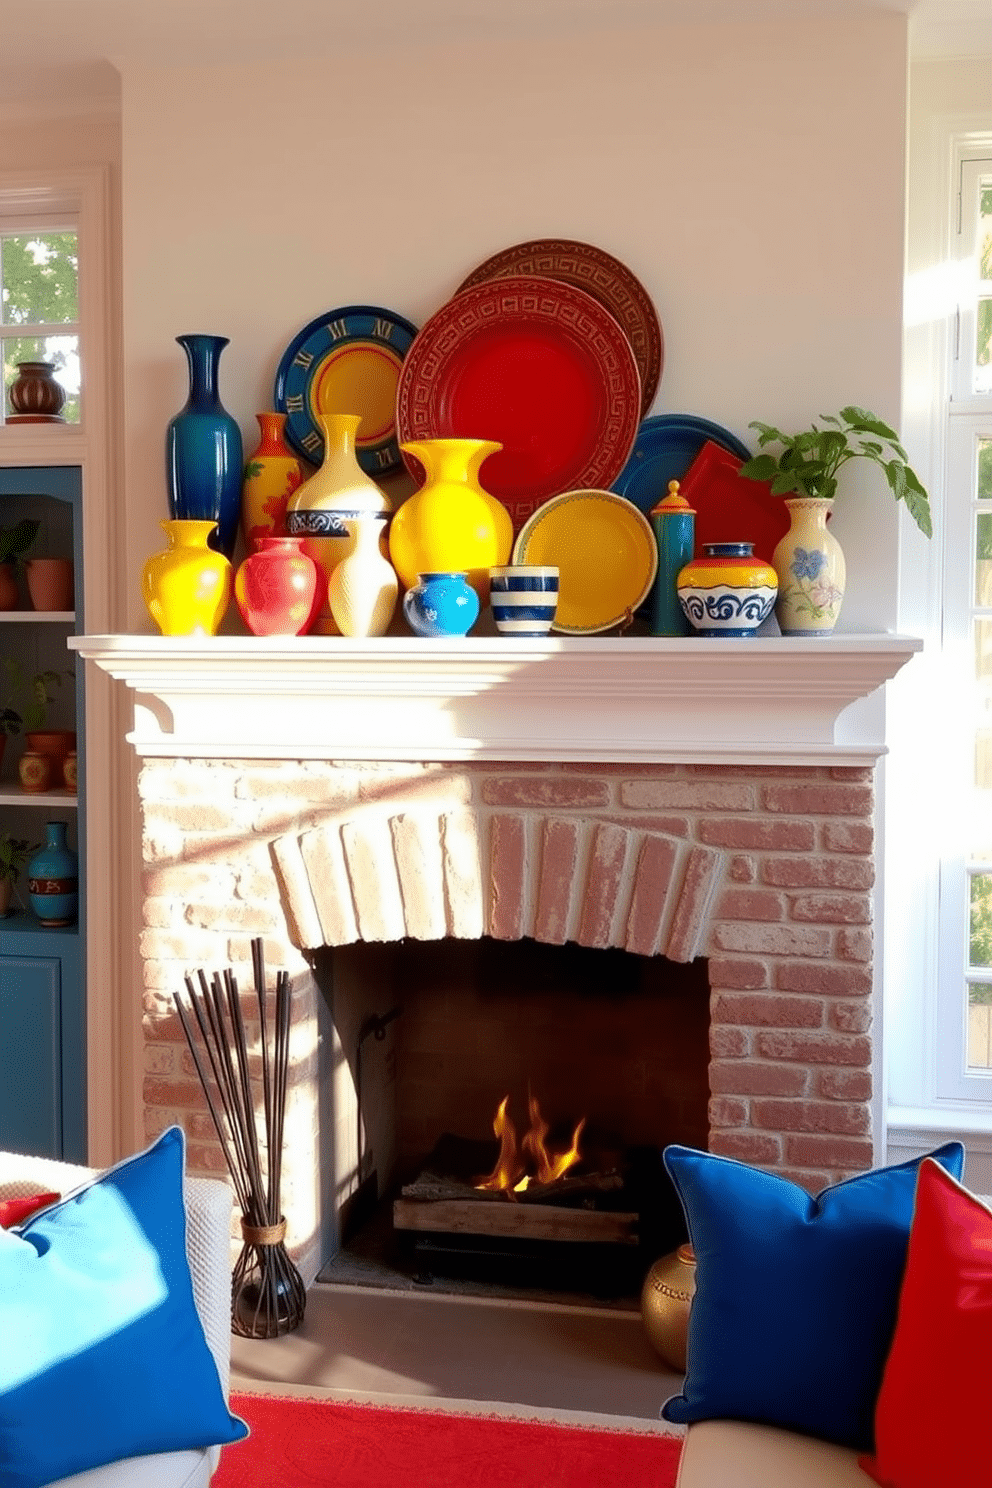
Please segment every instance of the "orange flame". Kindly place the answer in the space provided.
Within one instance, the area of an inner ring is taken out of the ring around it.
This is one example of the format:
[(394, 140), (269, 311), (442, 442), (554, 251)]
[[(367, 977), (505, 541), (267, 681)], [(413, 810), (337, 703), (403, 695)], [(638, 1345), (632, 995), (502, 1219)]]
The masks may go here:
[(493, 1130), (501, 1144), (499, 1156), (492, 1173), (486, 1178), (473, 1185), (480, 1190), (495, 1190), (512, 1189), (524, 1170), (519, 1161), (515, 1127), (507, 1114), (509, 1095), (500, 1104), (493, 1122)]
[(531, 1126), (518, 1146), (516, 1130), (507, 1113), (508, 1095), (500, 1104), (493, 1122), (493, 1130), (500, 1142), (500, 1153), (492, 1173), (474, 1185), (477, 1189), (491, 1191), (523, 1191), (531, 1181), (546, 1184), (561, 1178), (572, 1166), (581, 1160), (579, 1139), (585, 1124), (584, 1116), (575, 1128), (569, 1149), (556, 1154), (549, 1151), (545, 1142), (551, 1127), (543, 1120), (537, 1100), (531, 1095), (528, 1099)]

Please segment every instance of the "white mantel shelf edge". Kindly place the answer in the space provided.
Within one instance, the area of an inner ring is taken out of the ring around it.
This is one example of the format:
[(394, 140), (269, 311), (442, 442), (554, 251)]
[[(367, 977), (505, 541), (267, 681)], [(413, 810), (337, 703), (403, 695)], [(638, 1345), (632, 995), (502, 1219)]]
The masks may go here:
[(862, 634), (807, 640), (793, 638), (689, 639), (551, 637), (545, 640), (468, 637), (450, 641), (399, 638), (82, 636), (68, 642), (83, 658), (133, 691), (134, 719), (128, 738), (140, 755), (200, 758), (390, 760), (483, 760), (642, 763), (869, 764), (886, 751), (883, 740), (842, 740), (837, 724), (845, 709), (892, 678), (923, 645), (917, 638), (891, 634)]

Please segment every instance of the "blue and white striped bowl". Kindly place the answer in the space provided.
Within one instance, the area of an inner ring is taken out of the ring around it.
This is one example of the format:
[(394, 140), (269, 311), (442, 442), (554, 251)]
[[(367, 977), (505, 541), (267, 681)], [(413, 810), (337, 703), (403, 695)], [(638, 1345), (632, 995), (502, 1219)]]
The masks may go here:
[(513, 636), (543, 636), (548, 633), (556, 613), (559, 587), (559, 568), (554, 566), (532, 565), (511, 565), (491, 568), (490, 573), (490, 600), (496, 628), (501, 634)]

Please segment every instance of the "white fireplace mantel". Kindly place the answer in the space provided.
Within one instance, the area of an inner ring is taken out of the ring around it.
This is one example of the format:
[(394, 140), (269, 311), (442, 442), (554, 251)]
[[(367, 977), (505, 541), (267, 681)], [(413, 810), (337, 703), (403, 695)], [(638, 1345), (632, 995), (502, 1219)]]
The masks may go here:
[(364, 640), (335, 637), (182, 637), (111, 635), (73, 637), (69, 646), (133, 692), (133, 728), (127, 737), (140, 755), (204, 758), (549, 761), (845, 764), (872, 763), (886, 749), (882, 739), (848, 738), (841, 715), (894, 676), (923, 645), (917, 638), (891, 634), (857, 634), (811, 640), (771, 637), (741, 639), (551, 638), (538, 640), (471, 637), (436, 642), (410, 636)]

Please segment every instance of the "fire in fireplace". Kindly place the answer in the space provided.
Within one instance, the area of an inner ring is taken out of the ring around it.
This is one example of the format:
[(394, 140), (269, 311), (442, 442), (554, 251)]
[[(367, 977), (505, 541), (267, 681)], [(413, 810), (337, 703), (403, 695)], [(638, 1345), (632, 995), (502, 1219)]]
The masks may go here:
[(554, 1153), (547, 1148), (546, 1139), (552, 1128), (542, 1117), (537, 1099), (530, 1093), (527, 1098), (531, 1124), (521, 1142), (517, 1141), (516, 1127), (508, 1113), (510, 1096), (503, 1097), (493, 1122), (493, 1130), (500, 1143), (499, 1157), (491, 1173), (474, 1184), (476, 1189), (501, 1191), (515, 1195), (529, 1188), (532, 1182), (544, 1186), (554, 1185), (581, 1157), (579, 1142), (587, 1118), (581, 1118), (573, 1133), (570, 1145), (565, 1150)]
[[(609, 1297), (635, 1297), (652, 1259), (686, 1239), (681, 1212), (660, 1160), (669, 1140), (705, 1146), (708, 1093), (709, 991), (705, 961), (683, 965), (621, 951), (484, 938), (477, 941), (398, 942), (388, 946), (338, 948), (322, 966), (328, 1016), (360, 1090), (359, 1133), (361, 1179), (343, 1216), (343, 1250), (321, 1274), (327, 1280), (409, 1284), (410, 1278), (467, 1289), (534, 1288)], [(515, 1114), (526, 1107), (530, 1124), (524, 1131)]]

